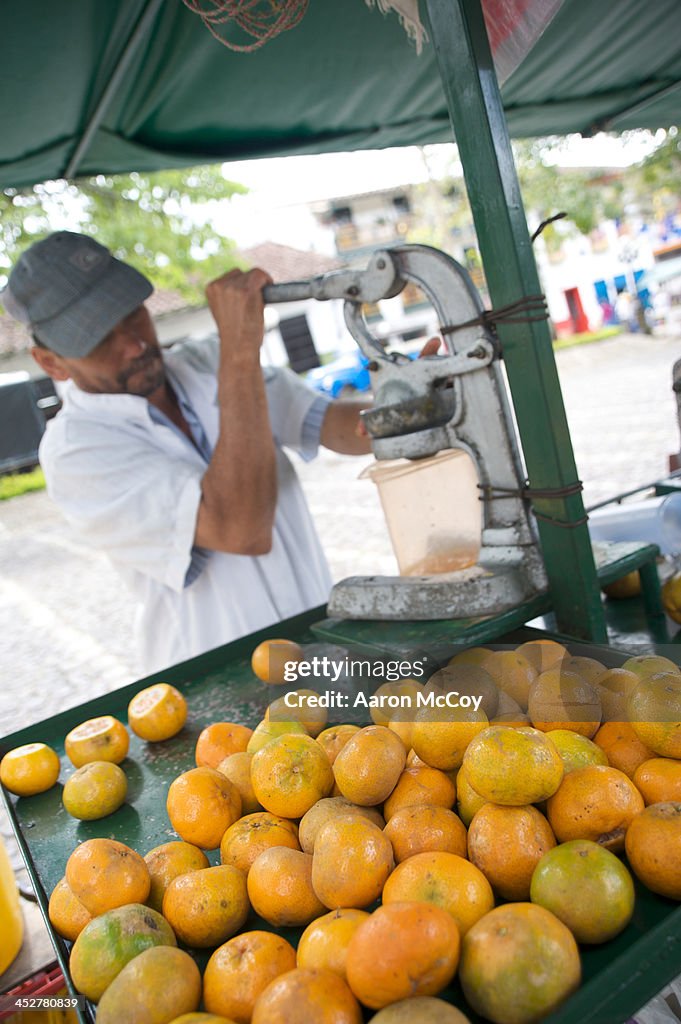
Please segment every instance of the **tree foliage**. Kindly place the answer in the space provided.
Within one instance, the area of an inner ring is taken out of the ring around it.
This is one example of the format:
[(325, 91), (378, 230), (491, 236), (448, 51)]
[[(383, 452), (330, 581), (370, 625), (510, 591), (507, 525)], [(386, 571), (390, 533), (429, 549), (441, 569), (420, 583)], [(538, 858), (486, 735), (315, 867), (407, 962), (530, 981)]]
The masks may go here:
[[(634, 211), (645, 220), (661, 220), (666, 214), (678, 212), (681, 183), (681, 147), (678, 130), (674, 126), (665, 133), (652, 152), (637, 164), (623, 169), (585, 169), (556, 166), (569, 139), (554, 137), (516, 142), (514, 149), (523, 199), (527, 211), (534, 219), (544, 220), (563, 210), (572, 228), (587, 236), (606, 220), (623, 220)], [(550, 226), (544, 234), (547, 245), (560, 244), (560, 232)], [(645, 132), (631, 131), (622, 134), (625, 141)]]
[(413, 224), (408, 236), (410, 242), (434, 246), (446, 252), (454, 253), (466, 243), (472, 234), (472, 215), (462, 178), (449, 175), (438, 182), (431, 180), (427, 183), (414, 186), (414, 213)]
[(633, 178), (639, 202), (644, 213), (659, 219), (677, 210), (681, 191), (681, 135), (676, 127), (669, 129), (663, 142), (644, 160), (633, 170)]
[(230, 199), (233, 195), (247, 191), (244, 187), (225, 179), (219, 166), (205, 166), (191, 169), (109, 176), (102, 175), (71, 181), (50, 181), (25, 190), (7, 189), (0, 192), (0, 270), (11, 267), (18, 255), (31, 244), (56, 229), (76, 230), (91, 235), (112, 250), (117, 257), (130, 263), (151, 278), (157, 288), (176, 290), (190, 302), (201, 301), (204, 283), (238, 263), (233, 242), (216, 232), (208, 214), (204, 218), (196, 215), (202, 210), (209, 211), (211, 203)]
[[(622, 220), (633, 207), (646, 219), (659, 219), (678, 210), (681, 187), (681, 137), (676, 128), (671, 128), (654, 151), (637, 165), (624, 169), (589, 169), (560, 166), (561, 156), (569, 146), (571, 138), (558, 136), (514, 141), (513, 148), (523, 201), (530, 225), (534, 226), (564, 212), (565, 220), (545, 226), (542, 236), (549, 251), (559, 249), (566, 233), (591, 234), (604, 220)], [(461, 175), (453, 172), (438, 182), (432, 180), (414, 188), (415, 225), (409, 240), (425, 242), (455, 253), (474, 236), (472, 217)], [(638, 132), (627, 132), (624, 137), (634, 137)]]
[[(621, 218), (625, 208), (623, 179), (619, 173), (607, 173), (600, 169), (582, 169), (556, 166), (554, 160), (558, 157), (565, 140), (554, 137), (523, 141), (514, 143), (514, 150), (523, 200), (528, 216), (539, 222), (547, 220), (559, 213), (565, 213), (568, 225), (581, 234), (588, 235), (597, 228), (602, 221)], [(560, 245), (561, 230), (550, 224), (544, 231), (544, 239), (549, 249)]]

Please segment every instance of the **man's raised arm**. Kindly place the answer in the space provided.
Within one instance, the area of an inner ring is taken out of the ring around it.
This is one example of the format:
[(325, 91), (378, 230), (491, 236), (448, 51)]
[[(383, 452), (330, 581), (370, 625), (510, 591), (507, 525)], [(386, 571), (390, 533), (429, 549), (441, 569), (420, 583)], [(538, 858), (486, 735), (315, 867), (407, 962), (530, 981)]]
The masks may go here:
[(210, 463), (202, 481), (202, 497), (198, 512), (195, 544), (208, 549), (247, 555), (265, 554), (270, 550), (277, 495), (276, 461), (263, 377), (260, 365), (260, 349), (264, 334), (264, 324), (262, 287), (272, 281), (265, 271), (254, 269), (247, 272), (232, 270), (208, 285), (205, 292), (216, 323), (220, 341), (220, 362), (218, 374), (218, 398), (220, 413), (219, 435)]

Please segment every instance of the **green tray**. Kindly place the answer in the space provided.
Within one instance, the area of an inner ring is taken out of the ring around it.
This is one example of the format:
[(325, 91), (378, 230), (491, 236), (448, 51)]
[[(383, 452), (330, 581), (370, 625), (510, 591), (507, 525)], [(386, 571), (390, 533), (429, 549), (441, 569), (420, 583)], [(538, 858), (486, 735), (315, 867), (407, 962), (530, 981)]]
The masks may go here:
[[(74, 770), (64, 753), (64, 738), (69, 730), (87, 718), (108, 713), (127, 721), (127, 706), (134, 693), (153, 682), (168, 681), (185, 693), (189, 706), (189, 721), (180, 734), (166, 743), (149, 745), (131, 734), (130, 750), (123, 764), (129, 783), (128, 800), (115, 814), (95, 822), (78, 822), (66, 813), (61, 802), (61, 784), (38, 796), (18, 800), (3, 789), (3, 796), (62, 970), (69, 985), (68, 958), (70, 946), (52, 930), (47, 913), (49, 894), (64, 873), (66, 859), (79, 842), (99, 835), (117, 839), (142, 852), (176, 837), (167, 820), (165, 797), (171, 781), (180, 773), (194, 766), (193, 753), (198, 734), (205, 725), (215, 720), (233, 720), (254, 726), (275, 694), (283, 692), (257, 680), (250, 669), (250, 655), (256, 644), (266, 637), (284, 636), (305, 645), (307, 655), (333, 653), (328, 644), (320, 643), (312, 629), (323, 609), (314, 610), (76, 707), (1, 739), (0, 754), (22, 743), (41, 741), (54, 747), (62, 759), (62, 783)], [(557, 1024), (622, 1024), (681, 971), (681, 907), (638, 887), (634, 919), (623, 933), (607, 945), (582, 950), (584, 981), (580, 990), (546, 1021)], [(611, 665), (621, 663), (625, 655), (615, 649), (571, 642), (575, 653), (590, 654)], [(555, 635), (526, 628), (496, 639), (495, 643), (519, 643), (534, 636)], [(465, 1004), (457, 981), (442, 994), (477, 1020)], [(95, 1011), (89, 1005), (78, 1014), (82, 1024), (93, 1024)], [(253, 914), (246, 926), (275, 930)], [(296, 945), (300, 930), (278, 930)], [(219, 850), (208, 854), (212, 863), (219, 863)], [(201, 967), (209, 954), (195, 954)], [(358, 718), (342, 714), (342, 720)]]

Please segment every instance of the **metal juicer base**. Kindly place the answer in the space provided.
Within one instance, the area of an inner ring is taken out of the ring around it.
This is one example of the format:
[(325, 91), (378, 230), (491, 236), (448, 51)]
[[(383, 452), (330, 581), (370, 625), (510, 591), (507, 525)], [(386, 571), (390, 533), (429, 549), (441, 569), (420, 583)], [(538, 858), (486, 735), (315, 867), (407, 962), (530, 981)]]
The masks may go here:
[(530, 581), (524, 567), (503, 565), (492, 567), (479, 565), (470, 569), (431, 576), (413, 577), (387, 576), (350, 577), (333, 586), (328, 605), (328, 614), (334, 618), (349, 619), (425, 621), (430, 620), (467, 618), (500, 614), (513, 608), (541, 591)]

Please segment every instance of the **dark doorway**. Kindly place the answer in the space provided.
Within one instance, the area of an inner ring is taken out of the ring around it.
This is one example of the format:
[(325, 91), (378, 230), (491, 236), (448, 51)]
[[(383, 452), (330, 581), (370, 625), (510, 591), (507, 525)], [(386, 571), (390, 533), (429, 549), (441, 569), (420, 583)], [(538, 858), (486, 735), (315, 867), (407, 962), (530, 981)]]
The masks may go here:
[(279, 328), (289, 360), (290, 367), (294, 372), (299, 373), (315, 368), (321, 365), (307, 321), (307, 317), (304, 314), (280, 320)]

